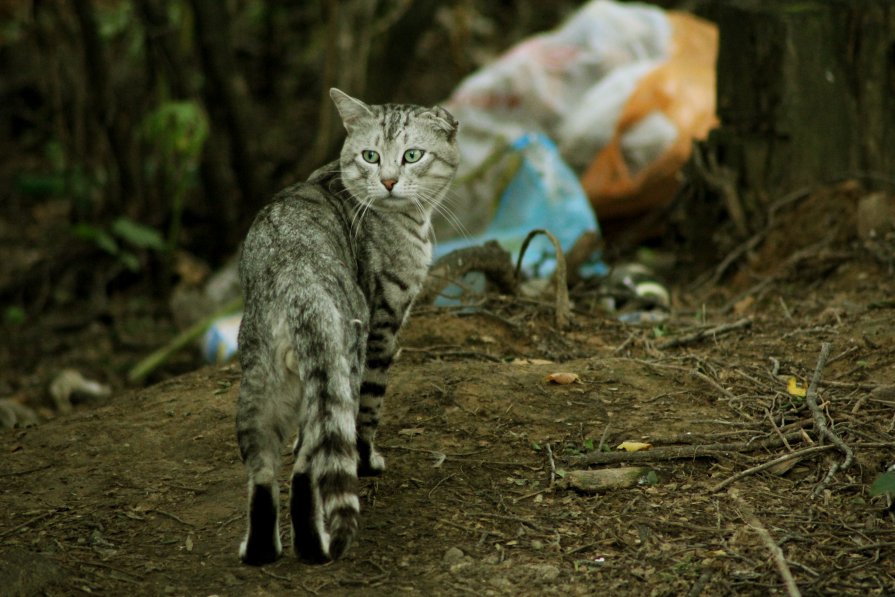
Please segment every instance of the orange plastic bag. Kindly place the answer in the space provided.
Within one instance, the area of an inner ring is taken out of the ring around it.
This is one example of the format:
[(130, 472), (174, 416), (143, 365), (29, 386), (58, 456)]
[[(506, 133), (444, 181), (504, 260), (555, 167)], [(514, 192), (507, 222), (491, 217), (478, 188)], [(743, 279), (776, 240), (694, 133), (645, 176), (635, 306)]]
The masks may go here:
[[(715, 65), (718, 43), (717, 28), (711, 23), (685, 13), (669, 12), (668, 17), (673, 26), (672, 45), (669, 59), (644, 76), (626, 102), (609, 143), (600, 150), (581, 176), (580, 180), (600, 220), (634, 215), (667, 204), (673, 197), (679, 184), (679, 171), (689, 157), (693, 139), (704, 139), (717, 122), (715, 111)], [(650, 118), (665, 118), (677, 131), (676, 137), (659, 155), (641, 167), (634, 164), (625, 149), (626, 136), (636, 134), (636, 128)]]

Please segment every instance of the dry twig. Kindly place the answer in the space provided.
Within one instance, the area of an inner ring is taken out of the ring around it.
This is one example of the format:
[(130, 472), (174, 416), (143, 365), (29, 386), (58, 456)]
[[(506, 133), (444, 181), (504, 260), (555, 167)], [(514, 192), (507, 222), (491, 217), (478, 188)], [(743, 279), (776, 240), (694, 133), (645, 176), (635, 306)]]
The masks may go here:
[(480, 272), (503, 293), (513, 294), (516, 284), (510, 254), (499, 246), (495, 241), (489, 241), (483, 245), (459, 249), (446, 255), (433, 264), (429, 271), (427, 279), (416, 300), (417, 305), (424, 305), (432, 302), (444, 289), (449, 284), (454, 283), (467, 273), (474, 271)]
[(801, 594), (796, 584), (791, 571), (783, 553), (782, 548), (778, 545), (747, 503), (741, 499), (736, 491), (731, 491), (731, 496), (735, 501), (739, 508), (741, 516), (748, 526), (754, 530), (760, 537), (770, 552), (780, 575), (784, 582), (789, 597), (801, 597)]
[(853, 459), (853, 452), (838, 435), (829, 429), (825, 415), (817, 403), (817, 389), (823, 369), (829, 357), (831, 346), (830, 342), (824, 342), (822, 346), (813, 376), (806, 394), (806, 403), (813, 416), (815, 428), (820, 436), (829, 440), (841, 451), (845, 454), (845, 459), (841, 462), (835, 462), (824, 478), (814, 489), (812, 497), (819, 495), (832, 479), (836, 472), (841, 469), (846, 469), (851, 463)]
[[(638, 461), (662, 461), (678, 459), (686, 459), (723, 456), (732, 453), (750, 452), (762, 449), (776, 448), (784, 445), (782, 439), (777, 437), (770, 437), (760, 441), (746, 442), (654, 447), (654, 449), (636, 452), (603, 452), (595, 451), (573, 459), (576, 464), (605, 464)], [(801, 432), (794, 432), (784, 436), (788, 442), (802, 442)]]
[(732, 483), (745, 477), (767, 469), (779, 464), (795, 458), (800, 458), (809, 454), (830, 449), (832, 445), (824, 446), (813, 446), (795, 452), (791, 452), (757, 466), (746, 469), (718, 483), (710, 488), (709, 492), (716, 492), (726, 487)]
[(546, 449), (550, 471), (550, 488), (555, 484), (556, 470), (554, 458), (551, 443), (546, 444)]
[(558, 239), (546, 229), (535, 229), (528, 233), (522, 244), (516, 266), (516, 279), (519, 279), (523, 257), (532, 239), (540, 233), (548, 237), (554, 247), (556, 256), (556, 269), (554, 274), (555, 292), (555, 323), (558, 330), (565, 329), (570, 319), (571, 309), (568, 292), (567, 271), (566, 260)]
[(736, 330), (752, 326), (752, 318), (744, 318), (734, 322), (720, 325), (710, 328), (698, 330), (697, 331), (683, 336), (667, 339), (655, 344), (656, 348), (661, 349), (666, 349), (696, 342), (708, 337), (714, 337)]

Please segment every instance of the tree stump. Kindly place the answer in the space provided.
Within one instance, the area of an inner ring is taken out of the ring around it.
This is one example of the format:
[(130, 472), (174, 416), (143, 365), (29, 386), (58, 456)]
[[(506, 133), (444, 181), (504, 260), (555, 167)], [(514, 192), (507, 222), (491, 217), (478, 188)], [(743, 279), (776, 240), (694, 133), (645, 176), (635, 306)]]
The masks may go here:
[(797, 189), (847, 178), (861, 178), (870, 188), (895, 184), (895, 4), (890, 0), (781, 0), (772, 3), (756, 0), (740, 0), (719, 5), (717, 13), (720, 37), (717, 65), (717, 109), (721, 124), (704, 142), (698, 144), (688, 171), (721, 197), (740, 239), (764, 227), (768, 203)]

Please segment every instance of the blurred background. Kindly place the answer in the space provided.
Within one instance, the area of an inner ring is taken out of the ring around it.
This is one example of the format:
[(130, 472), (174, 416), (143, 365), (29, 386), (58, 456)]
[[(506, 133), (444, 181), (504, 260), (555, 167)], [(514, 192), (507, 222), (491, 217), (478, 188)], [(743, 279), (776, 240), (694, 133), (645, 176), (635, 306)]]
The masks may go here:
[[(54, 354), (72, 366), (98, 374), (95, 351), (109, 361), (107, 370), (121, 374), (138, 355), (165, 342), (176, 329), (167, 298), (178, 283), (198, 284), (233, 256), (255, 213), (277, 189), (301, 179), (337, 154), (343, 133), (326, 91), (335, 85), (371, 102), (395, 101), (431, 104), (447, 98), (462, 78), (528, 35), (556, 26), (583, 2), (386, 0), (279, 2), (263, 0), (74, 0), (70, 2), (9, 0), (0, 3), (0, 220), (2, 323), (10, 347), (1, 351), (0, 395), (46, 383), (41, 360)], [(662, 2), (665, 7), (700, 9), (700, 2)], [(182, 369), (191, 367), (194, 356), (183, 355)]]

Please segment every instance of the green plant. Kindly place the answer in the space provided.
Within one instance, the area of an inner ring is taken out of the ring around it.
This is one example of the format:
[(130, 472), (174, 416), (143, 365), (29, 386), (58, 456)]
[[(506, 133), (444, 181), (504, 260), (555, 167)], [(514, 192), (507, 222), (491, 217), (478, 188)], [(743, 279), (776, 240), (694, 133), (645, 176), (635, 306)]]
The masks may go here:
[(108, 228), (99, 227), (88, 223), (80, 223), (75, 225), (72, 230), (73, 234), (77, 237), (94, 243), (105, 252), (115, 257), (128, 269), (135, 272), (140, 270), (140, 261), (136, 250), (153, 250), (161, 252), (166, 251), (166, 245), (160, 233), (155, 229), (125, 217), (120, 217), (112, 222)]
[(879, 475), (876, 478), (870, 489), (871, 496), (876, 497), (881, 495), (885, 495), (891, 498), (895, 498), (895, 471), (890, 470)]
[(170, 221), (167, 236), (166, 245), (169, 252), (177, 248), (180, 234), (184, 201), (187, 191), (194, 185), (203, 149), (209, 130), (207, 117), (199, 104), (192, 101), (166, 101), (146, 116), (141, 127), (142, 136), (149, 146), (150, 152), (147, 158), (147, 167), (150, 175), (158, 179), (164, 195), (170, 198)]

